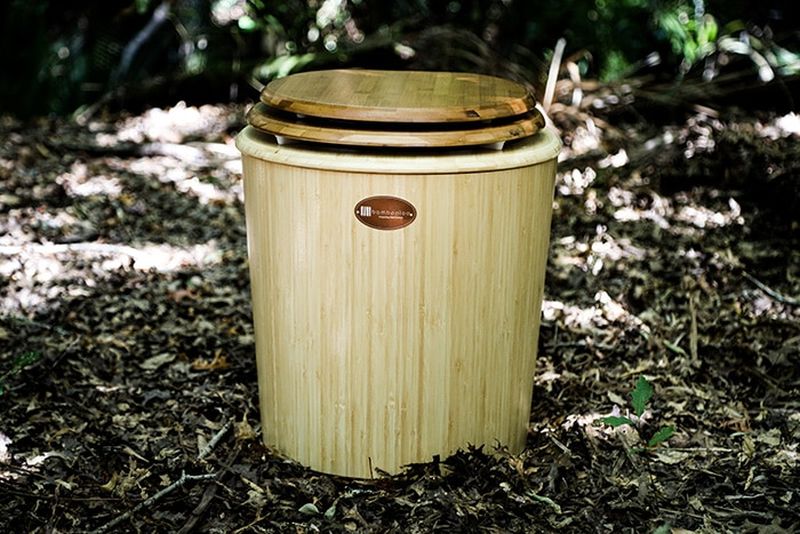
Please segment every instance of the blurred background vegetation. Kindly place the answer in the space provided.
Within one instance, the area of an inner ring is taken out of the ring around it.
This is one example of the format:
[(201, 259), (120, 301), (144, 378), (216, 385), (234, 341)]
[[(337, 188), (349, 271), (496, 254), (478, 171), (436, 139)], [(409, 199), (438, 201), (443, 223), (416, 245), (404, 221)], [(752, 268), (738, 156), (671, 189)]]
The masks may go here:
[[(704, 87), (725, 81), (745, 87), (795, 83), (800, 70), (800, 37), (796, 1), (764, 0), (760, 2), (684, 0), (576, 0), (568, 3), (509, 0), (442, 1), (436, 0), (281, 0), (94, 0), (54, 1), (6, 0), (0, 8), (0, 110), (23, 116), (84, 113), (99, 106), (128, 107), (171, 104), (181, 99), (192, 103), (252, 99), (268, 80), (310, 68), (359, 67), (398, 69), (444, 69), (489, 73), (510, 77), (533, 85), (541, 98), (554, 47), (559, 39), (565, 39), (564, 61), (574, 67), (568, 75), (612, 82), (641, 76), (670, 88), (692, 83), (699, 98), (708, 93)], [(752, 105), (779, 105), (793, 108), (792, 91), (783, 89), (784, 99), (762, 98)]]

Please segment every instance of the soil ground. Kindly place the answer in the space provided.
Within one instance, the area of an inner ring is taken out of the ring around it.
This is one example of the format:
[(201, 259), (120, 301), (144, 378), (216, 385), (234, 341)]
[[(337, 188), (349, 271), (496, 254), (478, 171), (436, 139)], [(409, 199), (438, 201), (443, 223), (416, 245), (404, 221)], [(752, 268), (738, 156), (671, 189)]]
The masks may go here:
[[(558, 105), (552, 113), (565, 141), (558, 178), (537, 368), (526, 451), (516, 456), (488, 445), (365, 482), (316, 474), (261, 445), (239, 160), (231, 138), (242, 125), (242, 107), (176, 107), (137, 116), (102, 116), (82, 127), (58, 118), (23, 124), (9, 117), (0, 119), (0, 529), (4, 532), (671, 532), (792, 532), (800, 530), (800, 230), (797, 217), (799, 119), (797, 115), (687, 112), (660, 123), (624, 110), (599, 117)], [(642, 417), (633, 417), (630, 392), (643, 375), (655, 390)], [(611, 429), (600, 418), (628, 414), (635, 424)], [(652, 435), (668, 425), (675, 433), (658, 446), (647, 447)]]

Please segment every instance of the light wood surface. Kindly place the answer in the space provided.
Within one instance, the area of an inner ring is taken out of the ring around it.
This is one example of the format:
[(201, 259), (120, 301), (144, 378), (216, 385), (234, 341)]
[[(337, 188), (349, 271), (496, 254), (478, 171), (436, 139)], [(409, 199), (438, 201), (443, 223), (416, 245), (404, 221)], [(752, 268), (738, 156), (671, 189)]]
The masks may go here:
[[(426, 125), (429, 129), (412, 128), (396, 123), (332, 122), (302, 120), (291, 114), (276, 114), (266, 105), (260, 103), (253, 106), (247, 116), (249, 124), (262, 131), (291, 139), (341, 145), (389, 147), (444, 147), (494, 144), (531, 136), (544, 126), (544, 119), (538, 110), (499, 123), (491, 123), (485, 126), (480, 123), (461, 123), (457, 127), (437, 128), (435, 124)], [(457, 123), (445, 123), (452, 126)]]
[[(522, 145), (512, 161), (528, 163), (503, 170), (504, 152), (416, 159), (394, 156), (396, 172), (349, 172), (351, 166), (363, 168), (370, 159), (360, 154), (343, 154), (342, 172), (309, 167), (306, 151), (261, 146), (247, 129), (237, 140), (244, 153), (244, 183), (262, 425), (266, 444), (319, 471), (357, 477), (373, 477), (377, 468), (396, 473), (406, 463), (430, 461), (433, 455), (444, 456), (469, 444), (505, 444), (515, 453), (524, 448), (531, 398), (556, 164), (552, 146), (543, 148), (535, 142)], [(417, 210), (416, 220), (405, 228), (390, 231), (370, 229), (355, 218), (353, 208), (364, 198), (385, 194), (408, 200)], [(460, 172), (439, 162), (435, 170), (406, 174), (405, 164), (427, 169), (437, 160), (448, 160), (473, 170), (500, 162), (500, 171)], [(538, 142), (552, 145), (552, 138), (544, 136)]]
[(305, 72), (271, 81), (261, 93), (261, 101), (272, 107), (294, 113), (336, 119), (384, 122), (461, 122), (487, 120), (523, 114), (535, 109), (535, 99), (524, 86), (502, 78), (468, 73), (365, 70), (348, 69)]
[(560, 138), (552, 130), (545, 128), (528, 138), (506, 144), (502, 152), (483, 147), (467, 147), (463, 149), (379, 150), (351, 149), (347, 147), (330, 147), (300, 143), (279, 146), (273, 135), (266, 134), (250, 126), (244, 129), (236, 138), (236, 146), (244, 153), (263, 160), (299, 167), (361, 173), (419, 174), (438, 174), (480, 172), (529, 166), (558, 157), (561, 146)]

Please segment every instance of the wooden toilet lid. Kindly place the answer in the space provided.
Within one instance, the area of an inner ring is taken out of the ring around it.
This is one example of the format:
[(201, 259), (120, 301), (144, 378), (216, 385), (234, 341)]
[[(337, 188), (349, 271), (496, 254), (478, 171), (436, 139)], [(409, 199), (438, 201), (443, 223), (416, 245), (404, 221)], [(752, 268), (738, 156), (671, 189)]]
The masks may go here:
[(302, 73), (275, 80), (262, 91), (261, 100), (248, 114), (250, 124), (262, 131), (290, 139), (346, 145), (396, 147), (446, 147), (496, 144), (533, 135), (544, 126), (544, 119), (535, 106), (535, 100), (525, 86), (502, 78), (476, 74), (440, 72), (364, 70), (329, 70)]

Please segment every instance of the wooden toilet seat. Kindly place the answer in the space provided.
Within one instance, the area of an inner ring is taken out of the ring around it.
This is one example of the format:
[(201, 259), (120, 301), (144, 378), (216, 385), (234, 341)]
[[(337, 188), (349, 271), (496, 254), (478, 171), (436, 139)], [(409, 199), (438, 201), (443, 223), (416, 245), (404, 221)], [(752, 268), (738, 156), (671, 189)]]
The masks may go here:
[(330, 70), (302, 73), (273, 81), (262, 91), (261, 100), (248, 112), (248, 122), (258, 130), (275, 135), (281, 143), (285, 139), (338, 145), (407, 148), (491, 145), (501, 149), (503, 142), (533, 136), (544, 126), (544, 118), (536, 108), (534, 98), (524, 86), (501, 78), (475, 74), (415, 71)]

